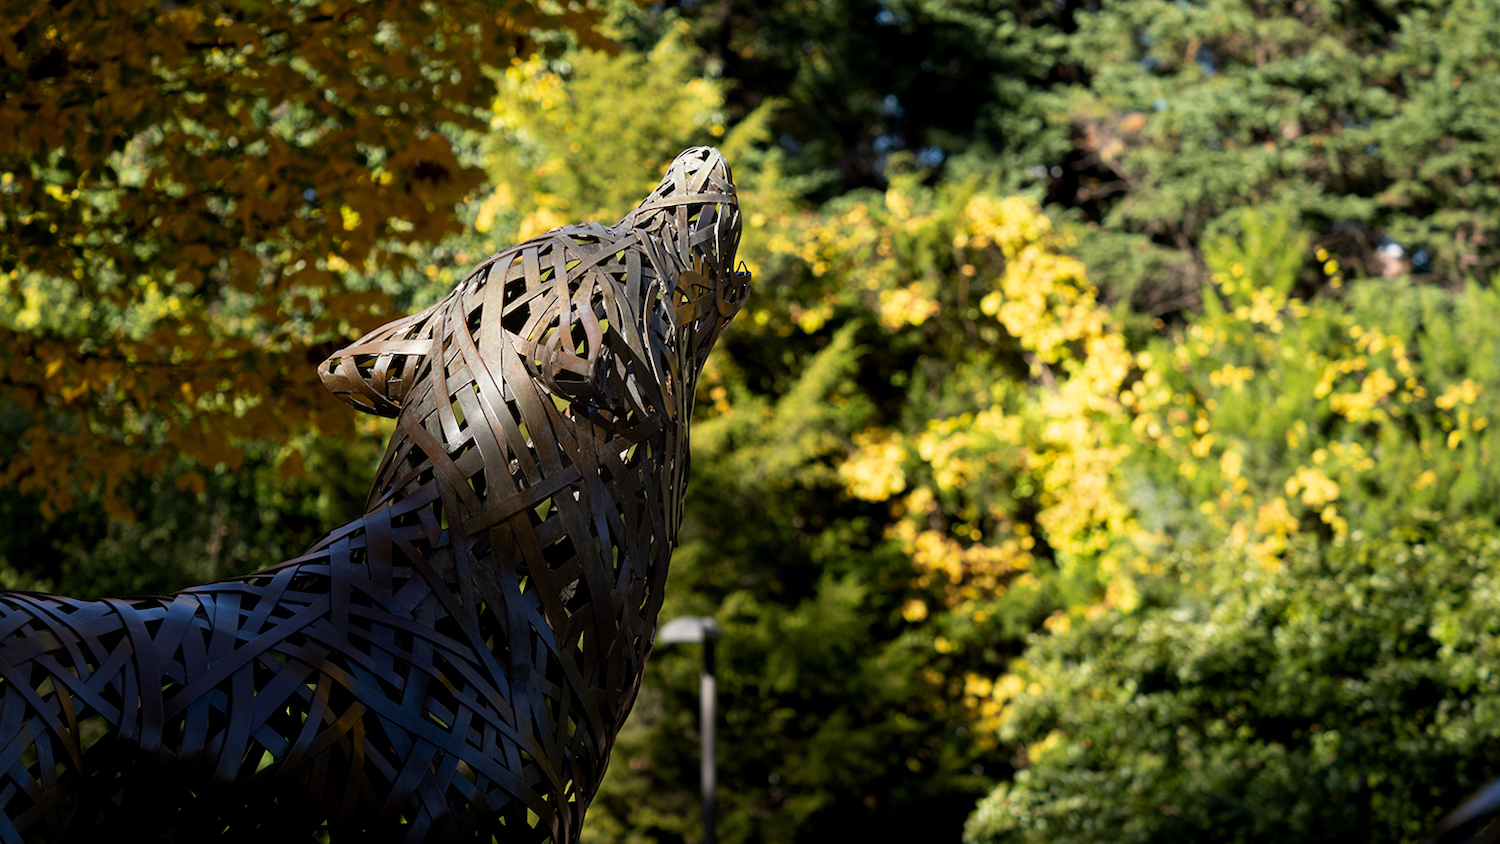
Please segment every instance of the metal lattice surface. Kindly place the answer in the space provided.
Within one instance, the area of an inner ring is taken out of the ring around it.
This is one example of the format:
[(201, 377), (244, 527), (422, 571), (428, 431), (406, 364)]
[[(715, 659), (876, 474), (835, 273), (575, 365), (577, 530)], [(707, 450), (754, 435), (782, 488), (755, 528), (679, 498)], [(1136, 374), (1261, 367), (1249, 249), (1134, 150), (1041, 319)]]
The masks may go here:
[(398, 419), (362, 517), (331, 532), (301, 556), (251, 575), (159, 597), (93, 600), (0, 591), (0, 841), (68, 840), (124, 834), (340, 840), (575, 841), (618, 730), (631, 706), (653, 637), (687, 476), (687, 430), (696, 380), (707, 354), (745, 297), (750, 275), (733, 271), (741, 224), (730, 168), (716, 150), (698, 147), (679, 154), (656, 189), (618, 225), (583, 224), (556, 229), (487, 258), (439, 304), (367, 335), (322, 365), (324, 383), (350, 405)]

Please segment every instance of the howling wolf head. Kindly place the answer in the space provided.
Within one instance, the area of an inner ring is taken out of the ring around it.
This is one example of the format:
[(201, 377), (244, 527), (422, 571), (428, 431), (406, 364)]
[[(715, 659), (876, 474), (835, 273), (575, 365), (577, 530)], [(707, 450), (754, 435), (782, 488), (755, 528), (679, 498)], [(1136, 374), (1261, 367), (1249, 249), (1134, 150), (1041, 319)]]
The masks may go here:
[[(486, 286), (499, 263), (522, 271), (508, 274), (500, 304), (505, 314), (474, 312), (477, 319), (490, 321), (490, 330), (471, 332), (482, 353), (492, 343), (507, 341), (527, 349), (529, 369), (556, 395), (569, 397), (604, 389), (610, 376), (603, 362), (618, 354), (604, 339), (608, 328), (649, 366), (651, 374), (676, 394), (683, 385), (673, 379), (695, 378), (711, 348), (744, 301), (751, 275), (733, 269), (741, 231), (740, 210), (729, 166), (717, 149), (703, 147), (686, 150), (675, 159), (655, 189), (615, 226), (575, 225), (555, 229), (488, 259), (442, 301), (423, 312), (395, 320), (327, 359), (319, 374), (333, 392), (356, 409), (395, 417), (433, 347), (435, 318), (459, 299), (472, 298)], [(631, 321), (608, 323), (611, 307)], [(526, 267), (528, 252), (535, 253), (536, 266)], [(565, 252), (571, 257), (558, 266), (556, 258)], [(506, 330), (494, 331), (497, 318)]]

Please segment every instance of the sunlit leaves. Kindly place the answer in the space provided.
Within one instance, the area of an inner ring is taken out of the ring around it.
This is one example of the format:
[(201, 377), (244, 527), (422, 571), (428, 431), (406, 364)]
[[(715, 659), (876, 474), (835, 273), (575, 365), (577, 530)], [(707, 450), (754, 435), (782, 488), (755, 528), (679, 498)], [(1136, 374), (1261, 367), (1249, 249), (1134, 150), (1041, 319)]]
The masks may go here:
[(1287, 252), (1312, 251), (1286, 210), (1246, 211), (1238, 240), (1220, 242), (1206, 254), (1214, 284), (1203, 313), (1135, 357), (1140, 368), (1119, 396), (1132, 418), (1116, 489), (1152, 535), (1132, 576), (1143, 606), (1071, 614), (974, 699), (980, 710), (994, 712), (1000, 740), (1023, 748), (1025, 768), (983, 802), (969, 824), (970, 841), (1045, 841), (1076, 835), (1099, 841), (1181, 840), (1244, 841), (1325, 837), (1319, 830), (1345, 827), (1362, 777), (1370, 784), (1374, 828), (1392, 838), (1414, 838), (1492, 772), (1494, 684), (1459, 675), (1492, 656), (1489, 630), (1494, 596), (1473, 586), (1494, 579), (1500, 488), (1488, 468), (1494, 447), (1488, 423), (1500, 377), (1492, 365), (1500, 339), (1493, 325), (1494, 291), (1474, 286), (1457, 292), (1361, 279), (1343, 296), (1304, 302), (1288, 295)]
[(496, 189), (480, 210), (479, 229), (488, 231), (500, 209), (520, 208), (525, 216), (513, 232), (520, 240), (562, 223), (588, 219), (613, 224), (654, 185), (664, 167), (683, 148), (699, 144), (722, 144), (726, 133), (722, 87), (696, 73), (700, 57), (677, 28), (647, 53), (624, 52), (614, 57), (598, 50), (576, 50), (555, 61), (538, 56), (508, 66), (500, 78), (491, 131), (484, 144), (487, 165)]
[(209, 467), (236, 464), (243, 440), (282, 436), (310, 422), (329, 431), (347, 430), (347, 420), (328, 413), (311, 368), (320, 356), (313, 346), (366, 329), (384, 317), (385, 297), (334, 270), (399, 267), (410, 258), (388, 245), (429, 241), (458, 229), (453, 207), (481, 182), (482, 172), (460, 163), (440, 126), (483, 128), (493, 88), (481, 71), (533, 51), (536, 28), (571, 27), (585, 43), (600, 44), (588, 14), (572, 5), (556, 13), (528, 3), (497, 9), (484, 2), (371, 4), (342, 0), (223, 5), (77, 1), (13, 4), (0, 26), (5, 95), (0, 106), (0, 271), (8, 275), (5, 307), (0, 315), (4, 371), (0, 399), (30, 414), (17, 446), (1, 455), (0, 481), (42, 496), (46, 513), (69, 507), (75, 491), (110, 490), (126, 478), (159, 471), (180, 454)]

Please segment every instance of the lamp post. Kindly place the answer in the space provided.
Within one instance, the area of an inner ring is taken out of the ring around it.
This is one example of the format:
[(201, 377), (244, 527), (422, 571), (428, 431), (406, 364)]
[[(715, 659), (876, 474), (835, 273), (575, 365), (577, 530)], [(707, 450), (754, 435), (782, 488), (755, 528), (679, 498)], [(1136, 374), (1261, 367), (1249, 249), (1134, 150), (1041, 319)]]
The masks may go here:
[(666, 623), (658, 630), (656, 641), (663, 644), (701, 643), (703, 647), (703, 665), (700, 677), (701, 769), (702, 810), (704, 829), (703, 844), (716, 844), (714, 816), (716, 779), (714, 729), (715, 725), (716, 687), (714, 653), (720, 630), (712, 617), (680, 616)]

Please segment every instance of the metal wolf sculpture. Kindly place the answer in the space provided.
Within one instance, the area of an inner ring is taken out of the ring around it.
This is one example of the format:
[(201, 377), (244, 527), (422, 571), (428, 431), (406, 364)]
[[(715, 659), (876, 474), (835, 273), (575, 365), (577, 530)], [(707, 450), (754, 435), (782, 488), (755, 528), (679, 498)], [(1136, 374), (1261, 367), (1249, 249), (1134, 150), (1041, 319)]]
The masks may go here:
[(288, 839), (574, 841), (643, 674), (680, 518), (688, 461), (687, 433), (695, 383), (708, 352), (743, 302), (750, 276), (733, 270), (741, 223), (731, 171), (717, 150), (697, 147), (678, 156), (656, 189), (615, 227), (591, 223), (559, 228), (490, 257), (436, 306), (383, 327), (338, 353), (319, 369), (326, 384), (350, 405), (398, 419), (362, 517), (331, 532), (301, 556), (251, 575), (159, 597), (92, 600), (0, 591), (0, 841), (87, 839), (125, 834)]

